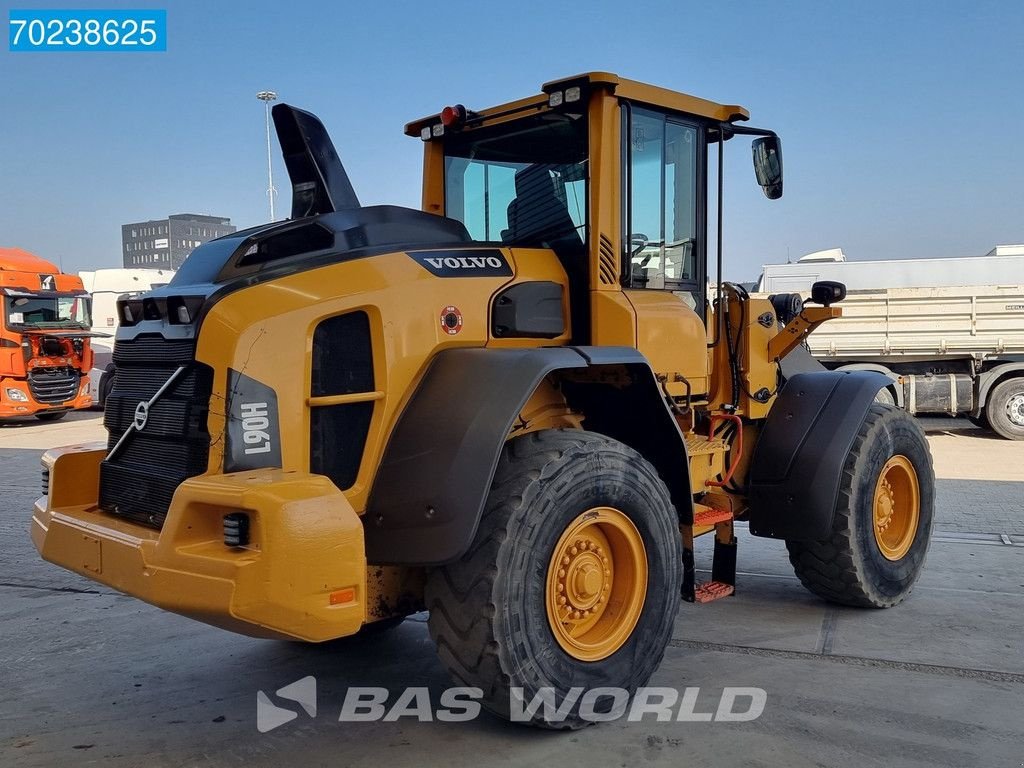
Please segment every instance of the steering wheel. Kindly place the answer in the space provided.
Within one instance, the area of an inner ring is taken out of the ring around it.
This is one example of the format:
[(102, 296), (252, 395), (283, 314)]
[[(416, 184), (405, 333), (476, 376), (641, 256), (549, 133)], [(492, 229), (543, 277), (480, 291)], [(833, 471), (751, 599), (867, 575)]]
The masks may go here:
[(645, 234), (639, 233), (633, 233), (629, 235), (629, 239), (631, 248), (631, 258), (638, 256), (649, 243), (649, 239)]

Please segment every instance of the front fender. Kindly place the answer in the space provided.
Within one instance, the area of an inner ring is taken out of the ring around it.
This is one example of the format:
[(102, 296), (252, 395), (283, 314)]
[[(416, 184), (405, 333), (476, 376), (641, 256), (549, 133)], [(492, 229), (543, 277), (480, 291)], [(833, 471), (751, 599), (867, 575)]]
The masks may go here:
[(786, 383), (769, 414), (754, 450), (748, 492), (750, 504), (750, 532), (757, 536), (793, 540), (819, 541), (827, 538), (831, 531), (843, 467), (866, 415), (880, 389), (891, 382), (883, 374), (867, 371), (825, 371), (793, 375)]

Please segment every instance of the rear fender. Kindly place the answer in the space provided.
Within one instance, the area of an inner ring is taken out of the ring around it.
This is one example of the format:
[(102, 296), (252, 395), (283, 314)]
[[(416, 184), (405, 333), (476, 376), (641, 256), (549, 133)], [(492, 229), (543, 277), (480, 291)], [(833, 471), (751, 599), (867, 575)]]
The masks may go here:
[(477, 528), (502, 450), (517, 416), (544, 378), (557, 372), (570, 405), (586, 414), (584, 427), (628, 443), (652, 462), (666, 480), (682, 515), (693, 515), (684, 440), (661, 394), (656, 380), (645, 358), (633, 348), (551, 347), (522, 349), (453, 349), (441, 351), (433, 360), (393, 430), (372, 487), (364, 520), (367, 558), (371, 564), (406, 565), (433, 565), (454, 561), (468, 550)]

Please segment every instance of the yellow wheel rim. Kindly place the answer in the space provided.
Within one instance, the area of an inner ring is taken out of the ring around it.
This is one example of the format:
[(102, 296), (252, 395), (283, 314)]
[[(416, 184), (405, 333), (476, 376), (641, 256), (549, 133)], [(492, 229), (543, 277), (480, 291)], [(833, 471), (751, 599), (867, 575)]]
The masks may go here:
[(648, 564), (642, 538), (631, 520), (618, 510), (606, 507), (589, 509), (570, 523), (556, 544), (549, 563), (546, 584), (546, 611), (551, 629), (561, 648), (572, 657), (584, 661), (598, 661), (615, 653), (632, 634), (643, 608), (648, 583)]
[(920, 516), (920, 491), (917, 475), (911, 462), (904, 455), (895, 455), (889, 459), (883, 467), (876, 484), (873, 503), (874, 534), (879, 550), (886, 559), (896, 561), (904, 557), (910, 549), (916, 537)]

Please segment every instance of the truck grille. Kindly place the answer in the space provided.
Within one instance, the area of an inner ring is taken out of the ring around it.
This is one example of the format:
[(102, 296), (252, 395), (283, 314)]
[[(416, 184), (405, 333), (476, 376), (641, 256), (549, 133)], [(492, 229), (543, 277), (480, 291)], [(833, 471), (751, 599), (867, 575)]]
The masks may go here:
[(49, 404), (58, 404), (74, 399), (77, 393), (79, 385), (79, 373), (70, 367), (37, 367), (30, 370), (28, 376), (28, 382), (31, 393), (37, 402)]
[(144, 428), (129, 435), (113, 458), (102, 462), (100, 474), (100, 505), (103, 509), (157, 528), (162, 527), (175, 490), (182, 481), (207, 471), (210, 443), (207, 418), (212, 387), (212, 369), (194, 361), (195, 340), (171, 340), (152, 334), (116, 342), (112, 358), (116, 368), (111, 389), (105, 401), (104, 424), (108, 432), (108, 451), (113, 448), (133, 422), (138, 404), (150, 400), (179, 367), (187, 368), (149, 409)]

